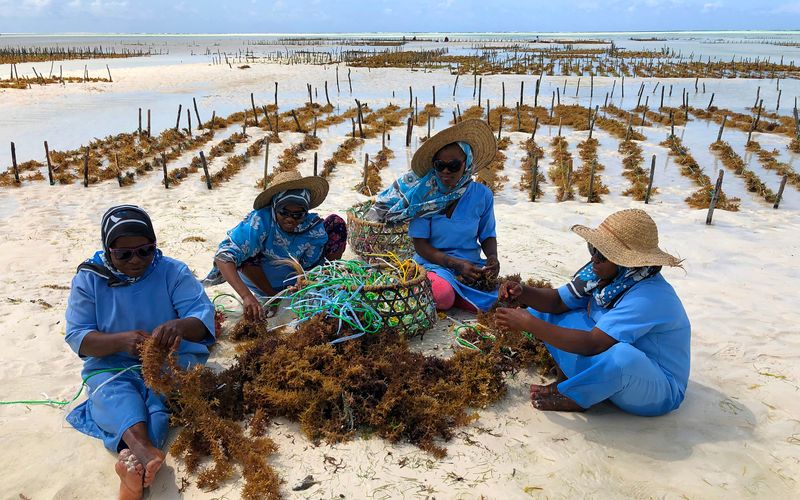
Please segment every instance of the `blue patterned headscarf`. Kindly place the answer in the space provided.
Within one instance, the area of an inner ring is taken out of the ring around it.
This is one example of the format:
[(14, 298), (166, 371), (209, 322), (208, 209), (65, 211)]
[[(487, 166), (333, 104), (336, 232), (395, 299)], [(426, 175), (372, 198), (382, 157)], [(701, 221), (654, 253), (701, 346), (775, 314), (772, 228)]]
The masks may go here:
[(462, 197), (472, 179), (473, 167), (473, 156), (471, 148), (467, 142), (457, 142), (466, 156), (466, 169), (454, 188), (449, 188), (443, 184), (436, 171), (432, 168), (422, 177), (418, 177), (413, 172), (409, 172), (400, 177), (389, 187), (379, 194), (368, 218), (379, 220), (391, 225), (402, 224), (414, 219), (432, 215), (442, 212), (454, 201)]
[(590, 261), (575, 274), (572, 280), (567, 284), (567, 288), (574, 297), (580, 299), (591, 295), (598, 306), (611, 309), (627, 291), (637, 283), (655, 275), (661, 270), (661, 266), (631, 267), (618, 266), (618, 273), (610, 283), (603, 287), (598, 287), (601, 280), (592, 269), (592, 262)]

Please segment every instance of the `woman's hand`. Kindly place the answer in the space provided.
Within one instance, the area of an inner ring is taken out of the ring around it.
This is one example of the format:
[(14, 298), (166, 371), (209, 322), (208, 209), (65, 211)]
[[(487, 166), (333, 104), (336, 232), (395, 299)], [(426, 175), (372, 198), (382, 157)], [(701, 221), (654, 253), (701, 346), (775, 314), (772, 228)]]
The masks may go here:
[(114, 334), (114, 338), (118, 343), (116, 351), (126, 353), (139, 359), (140, 354), (139, 350), (141, 343), (145, 341), (149, 336), (144, 330), (131, 330)]
[(152, 336), (157, 344), (163, 349), (176, 349), (184, 336), (184, 328), (182, 319), (173, 319), (161, 324), (154, 329), (152, 333)]
[(523, 292), (523, 289), (521, 284), (515, 281), (508, 280), (501, 283), (498, 292), (498, 298), (501, 300), (515, 299), (521, 296)]
[(535, 319), (527, 310), (519, 308), (497, 308), (495, 315), (495, 320), (497, 325), (504, 329), (516, 332), (527, 331), (532, 330), (531, 325)]
[(244, 316), (247, 321), (262, 321), (267, 318), (264, 309), (257, 299), (251, 294), (249, 294), (243, 298), (243, 308)]
[(468, 261), (458, 259), (453, 268), (462, 276), (471, 281), (475, 281), (479, 279), (481, 275), (481, 268), (475, 265)]
[(483, 271), (491, 277), (498, 277), (500, 270), (500, 264), (497, 255), (490, 255), (487, 259), (484, 268), (483, 266)]

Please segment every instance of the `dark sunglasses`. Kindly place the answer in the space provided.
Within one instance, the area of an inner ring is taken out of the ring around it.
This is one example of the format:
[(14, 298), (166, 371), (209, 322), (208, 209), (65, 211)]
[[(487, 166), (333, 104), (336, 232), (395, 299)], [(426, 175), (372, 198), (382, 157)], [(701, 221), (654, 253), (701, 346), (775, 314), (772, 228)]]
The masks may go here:
[(119, 248), (121, 249), (110, 248), (109, 250), (116, 259), (123, 261), (130, 260), (135, 254), (142, 259), (145, 259), (153, 255), (156, 249), (156, 243), (149, 243), (147, 244), (132, 248)]
[(607, 262), (605, 261), (609, 260), (595, 247), (590, 243), (588, 243), (589, 252), (593, 260), (595, 260), (599, 263)]
[(458, 172), (465, 161), (456, 159), (448, 161), (440, 160), (434, 160), (433, 165), (434, 169), (438, 172), (443, 172), (445, 169), (453, 173)]
[(283, 217), (290, 217), (296, 220), (302, 220), (306, 216), (308, 212), (304, 210), (296, 212), (292, 212), (282, 208), (276, 212)]

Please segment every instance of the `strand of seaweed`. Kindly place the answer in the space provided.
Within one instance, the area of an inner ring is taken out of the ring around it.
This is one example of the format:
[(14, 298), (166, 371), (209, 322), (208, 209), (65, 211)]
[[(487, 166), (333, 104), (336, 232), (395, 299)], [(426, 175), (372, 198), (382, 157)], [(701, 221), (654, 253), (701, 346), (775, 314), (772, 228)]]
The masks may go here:
[(768, 187), (764, 183), (756, 173), (748, 168), (742, 158), (733, 149), (730, 144), (724, 141), (716, 141), (709, 146), (710, 150), (717, 153), (719, 158), (725, 166), (733, 171), (735, 175), (743, 179), (747, 190), (760, 196), (769, 203), (774, 203), (777, 198), (776, 194)]
[(304, 152), (318, 149), (322, 142), (320, 138), (309, 134), (305, 134), (301, 142), (284, 150), (279, 158), (278, 163), (268, 175), (264, 178), (259, 178), (256, 184), (256, 187), (263, 189), (270, 184), (276, 175), (290, 171), (297, 170), (297, 166), (307, 159), (299, 157)]
[(760, 118), (751, 114), (740, 113), (727, 109), (720, 109), (713, 106), (708, 109), (702, 109), (690, 107), (689, 112), (695, 117), (715, 122), (721, 124), (726, 115), (725, 128), (733, 128), (747, 132), (751, 131), (765, 133), (769, 133), (785, 135), (794, 138), (795, 136), (795, 127), (790, 117), (779, 117), (787, 121), (770, 121), (766, 119), (763, 111)]
[(751, 140), (746, 147), (747, 151), (756, 153), (760, 163), (766, 169), (776, 172), (782, 176), (787, 176), (787, 182), (800, 189), (800, 175), (789, 164), (778, 161), (779, 152), (777, 149), (771, 150), (766, 150), (762, 148), (760, 144), (756, 141)]
[(504, 137), (497, 141), (497, 151), (493, 159), (488, 165), (477, 172), (477, 181), (487, 186), (495, 194), (501, 191), (508, 180), (508, 176), (502, 175), (507, 157), (503, 152), (507, 148), (510, 143), (510, 137)]
[[(622, 161), (623, 169), (623, 176), (630, 182), (630, 187), (623, 192), (623, 196), (629, 196), (638, 201), (644, 201), (647, 193), (647, 187), (649, 183), (649, 174), (642, 167), (644, 160), (643, 151), (640, 145), (633, 140), (629, 139), (628, 141), (621, 141), (617, 150), (624, 156)], [(658, 191), (654, 185), (651, 190), (651, 195), (656, 194)]]
[(565, 138), (561, 136), (557, 136), (551, 140), (551, 168), (547, 171), (551, 181), (557, 188), (556, 200), (560, 202), (574, 199), (574, 193), (572, 179), (572, 156), (568, 149), (568, 144)]
[[(519, 184), (519, 189), (532, 194), (533, 180), (533, 172), (534, 162), (541, 160), (544, 156), (544, 150), (536, 144), (534, 137), (531, 137), (521, 143), (521, 147), (525, 150), (526, 153), (522, 160), (522, 168), (523, 172)], [(544, 194), (540, 186), (547, 181), (541, 168), (537, 173), (537, 180), (536, 197), (538, 198)]]
[[(577, 186), (579, 195), (587, 198), (589, 203), (598, 203), (602, 202), (601, 194), (608, 194), (610, 189), (603, 183), (599, 173), (605, 170), (604, 165), (598, 162), (597, 149), (599, 145), (599, 141), (595, 138), (587, 139), (579, 143), (577, 147), (582, 163), (581, 167), (574, 172), (574, 182)], [(594, 165), (594, 176), (592, 179), (592, 165)], [(591, 184), (591, 197), (589, 191)]]
[(13, 167), (9, 167), (5, 172), (0, 173), (0, 186), (21, 186), (23, 182), (35, 181), (45, 179), (40, 169), (44, 166), (42, 163), (35, 160), (30, 160), (18, 165), (18, 173), (23, 175), (19, 175), (20, 182), (19, 184), (15, 182)]
[[(242, 169), (249, 158), (253, 155), (258, 153), (268, 138), (263, 138), (250, 145), (244, 153), (226, 158), (225, 163), (219, 171), (209, 174), (210, 178), (209, 181), (213, 187), (217, 187), (228, 180)], [(242, 144), (247, 142), (249, 136), (242, 132), (236, 132), (213, 147), (208, 155), (211, 160), (222, 156), (234, 150), (237, 144)], [(206, 174), (199, 177), (201, 182), (206, 183)], [(193, 159), (192, 161), (196, 167), (198, 162)]]
[(389, 147), (384, 147), (376, 154), (374, 159), (370, 161), (367, 167), (367, 175), (366, 186), (363, 180), (356, 185), (354, 189), (361, 194), (369, 196), (374, 196), (379, 192), (382, 186), (382, 180), (380, 175), (380, 171), (387, 167), (390, 159), (394, 157), (394, 153)]
[(423, 111), (416, 114), (416, 126), (423, 126), (427, 124), (429, 119), (435, 118), (441, 116), (441, 108), (429, 103), (425, 105)]
[(60, 77), (50, 76), (48, 77), (40, 76), (31, 79), (24, 75), (22, 79), (0, 79), (0, 89), (15, 89), (22, 90), (32, 88), (32, 84), (42, 85), (82, 83), (103, 82), (112, 83), (112, 80), (102, 77), (92, 77), (88, 78), (78, 77)]
[[(681, 174), (690, 179), (700, 188), (693, 193), (685, 200), (690, 207), (700, 209), (709, 207), (712, 198), (714, 194), (714, 185), (696, 161), (690, 154), (688, 149), (677, 136), (671, 136), (664, 140), (660, 145), (669, 149), (669, 156), (675, 158), (676, 163), (681, 166)], [(734, 197), (728, 198), (724, 191), (719, 193), (716, 208), (731, 211), (738, 211), (740, 200)]]
[[(497, 329), (492, 313), (481, 316), (481, 325), (495, 336), (495, 342), (484, 352), (460, 350), (447, 360), (412, 351), (405, 337), (380, 332), (354, 341), (332, 345), (328, 343), (339, 336), (337, 321), (316, 316), (292, 331), (287, 328), (267, 333), (266, 325), (241, 321), (231, 328), (230, 339), (245, 339), (232, 367), (218, 373), (201, 366), (186, 372), (177, 367), (173, 356), (169, 357), (151, 341), (146, 342), (142, 351), (143, 375), (148, 386), (168, 396), (174, 423), (183, 426), (169, 452), (186, 462), (188, 473), (198, 473), (198, 486), (209, 491), (235, 475), (235, 463), (241, 465), (245, 482), (244, 499), (279, 496), (279, 478), (267, 460), (276, 445), (262, 434), (271, 420), (280, 416), (299, 423), (301, 431), (312, 442), (344, 442), (364, 433), (374, 434), (391, 442), (407, 441), (441, 459), (447, 452), (439, 441), (452, 439), (455, 429), (479, 418), (474, 409), (483, 408), (501, 399), (506, 393), (505, 376), (532, 364), (546, 371), (554, 366), (543, 345), (518, 334)], [(249, 416), (249, 437), (238, 423)], [(214, 464), (199, 470), (201, 461), (210, 456)]]
[(320, 174), (321, 177), (326, 178), (330, 176), (335, 170), (339, 163), (354, 163), (353, 152), (358, 146), (362, 145), (364, 141), (362, 139), (352, 137), (346, 139), (337, 149), (331, 158), (327, 160), (323, 163), (323, 168)]
[[(652, 123), (646, 120), (642, 121), (639, 115), (632, 111), (626, 111), (612, 104), (609, 104), (603, 108), (604, 111), (623, 120), (627, 124), (643, 126), (652, 126)], [(627, 125), (625, 125), (626, 131), (627, 129)]]

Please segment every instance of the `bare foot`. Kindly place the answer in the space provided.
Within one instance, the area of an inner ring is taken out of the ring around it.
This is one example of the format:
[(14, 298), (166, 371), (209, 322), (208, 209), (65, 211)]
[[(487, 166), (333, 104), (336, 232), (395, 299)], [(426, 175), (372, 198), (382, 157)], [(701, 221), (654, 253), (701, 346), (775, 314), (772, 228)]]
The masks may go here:
[(541, 411), (579, 412), (585, 411), (585, 409), (568, 397), (561, 394), (556, 391), (556, 393), (536, 398), (532, 398), (532, 403), (535, 408)]
[(160, 450), (153, 448), (152, 453), (145, 462), (144, 471), (144, 479), (143, 486), (146, 488), (150, 486), (153, 482), (157, 473), (165, 460), (165, 454)]
[(543, 385), (531, 384), (530, 389), (530, 395), (532, 400), (558, 394), (557, 386), (562, 380), (558, 380), (548, 385)]
[(142, 498), (143, 490), (144, 468), (135, 455), (128, 449), (124, 449), (119, 453), (119, 457), (114, 469), (120, 478), (119, 500), (138, 500)]

